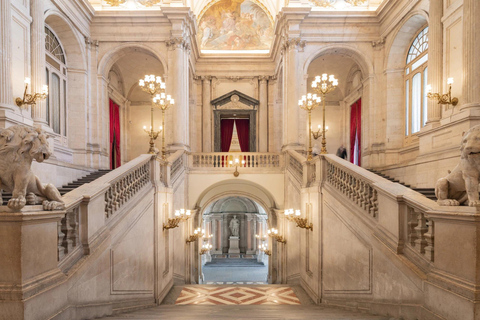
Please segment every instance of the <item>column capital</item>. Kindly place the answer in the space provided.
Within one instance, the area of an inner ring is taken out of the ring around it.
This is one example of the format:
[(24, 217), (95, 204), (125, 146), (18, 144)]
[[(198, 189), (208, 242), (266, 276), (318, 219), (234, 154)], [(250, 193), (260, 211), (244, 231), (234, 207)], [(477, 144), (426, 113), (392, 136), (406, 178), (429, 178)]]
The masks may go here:
[(202, 81), (206, 82), (210, 82), (211, 81), (213, 77), (209, 75), (205, 76), (201, 76), (199, 77)]
[(262, 76), (258, 76), (258, 78), (260, 82), (261, 83), (267, 84), (265, 83), (272, 78), (272, 76), (264, 75), (260, 75)]
[(171, 50), (179, 49), (188, 50), (186, 51), (190, 50), (190, 45), (189, 41), (181, 37), (173, 37), (166, 41), (166, 46)]
[(281, 47), (282, 48), (282, 52), (289, 50), (293, 50), (294, 49), (300, 52), (303, 52), (306, 45), (306, 40), (302, 40), (300, 37), (296, 37), (296, 38), (285, 39)]

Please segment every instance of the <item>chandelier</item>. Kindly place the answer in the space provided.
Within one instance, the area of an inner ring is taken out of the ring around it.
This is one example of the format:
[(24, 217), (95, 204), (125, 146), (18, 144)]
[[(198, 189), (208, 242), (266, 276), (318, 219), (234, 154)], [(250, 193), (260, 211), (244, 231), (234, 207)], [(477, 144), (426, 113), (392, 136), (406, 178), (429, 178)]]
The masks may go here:
[[(325, 96), (329, 93), (336, 89), (338, 85), (338, 81), (334, 75), (329, 75), (325, 73), (320, 76), (316, 76), (314, 81), (313, 81), (311, 86), (314, 91), (318, 94), (322, 95), (323, 107), (323, 123), (322, 130), (323, 128), (322, 139), (322, 143), (321, 154), (327, 154), (326, 144), (326, 140), (325, 133), (326, 135), (325, 116)], [(309, 155), (309, 160), (311, 160), (311, 152)]]

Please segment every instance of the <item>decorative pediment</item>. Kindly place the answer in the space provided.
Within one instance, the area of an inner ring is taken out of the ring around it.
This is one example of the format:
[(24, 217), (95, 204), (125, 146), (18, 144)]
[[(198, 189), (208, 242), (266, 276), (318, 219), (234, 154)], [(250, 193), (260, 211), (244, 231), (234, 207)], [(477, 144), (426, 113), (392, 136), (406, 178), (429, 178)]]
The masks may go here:
[(234, 90), (222, 96), (211, 101), (211, 103), (214, 107), (214, 109), (219, 110), (229, 109), (236, 110), (256, 110), (259, 104), (258, 100), (251, 97), (236, 90)]

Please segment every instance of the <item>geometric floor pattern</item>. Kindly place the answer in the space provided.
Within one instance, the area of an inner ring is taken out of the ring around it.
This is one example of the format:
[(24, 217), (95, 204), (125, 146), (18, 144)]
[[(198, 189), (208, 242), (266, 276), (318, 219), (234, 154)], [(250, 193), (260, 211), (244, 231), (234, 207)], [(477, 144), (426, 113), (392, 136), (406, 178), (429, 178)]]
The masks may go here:
[(290, 287), (272, 287), (268, 286), (262, 287), (218, 287), (193, 286), (189, 287), (184, 287), (176, 301), (175, 304), (180, 305), (187, 305), (191, 304), (198, 305), (279, 305), (283, 304), (292, 305), (300, 305), (300, 301)]

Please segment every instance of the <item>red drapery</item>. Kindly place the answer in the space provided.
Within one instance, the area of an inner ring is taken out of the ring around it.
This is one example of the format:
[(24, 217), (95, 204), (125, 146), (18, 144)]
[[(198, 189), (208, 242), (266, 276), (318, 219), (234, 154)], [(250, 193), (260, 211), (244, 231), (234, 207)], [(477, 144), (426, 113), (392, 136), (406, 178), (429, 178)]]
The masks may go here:
[(240, 147), (242, 152), (249, 152), (249, 119), (235, 119), (235, 123), (239, 140)]
[(221, 122), (221, 152), (227, 152), (229, 151), (232, 139), (233, 130), (234, 124), (234, 119), (222, 119)]
[(119, 105), (115, 104), (111, 99), (109, 100), (110, 106), (110, 158), (111, 170), (121, 166), (120, 140), (120, 132), (119, 109)]
[(361, 99), (360, 99), (351, 105), (350, 129), (350, 162), (355, 164), (355, 159), (359, 159), (357, 165), (361, 166)]

